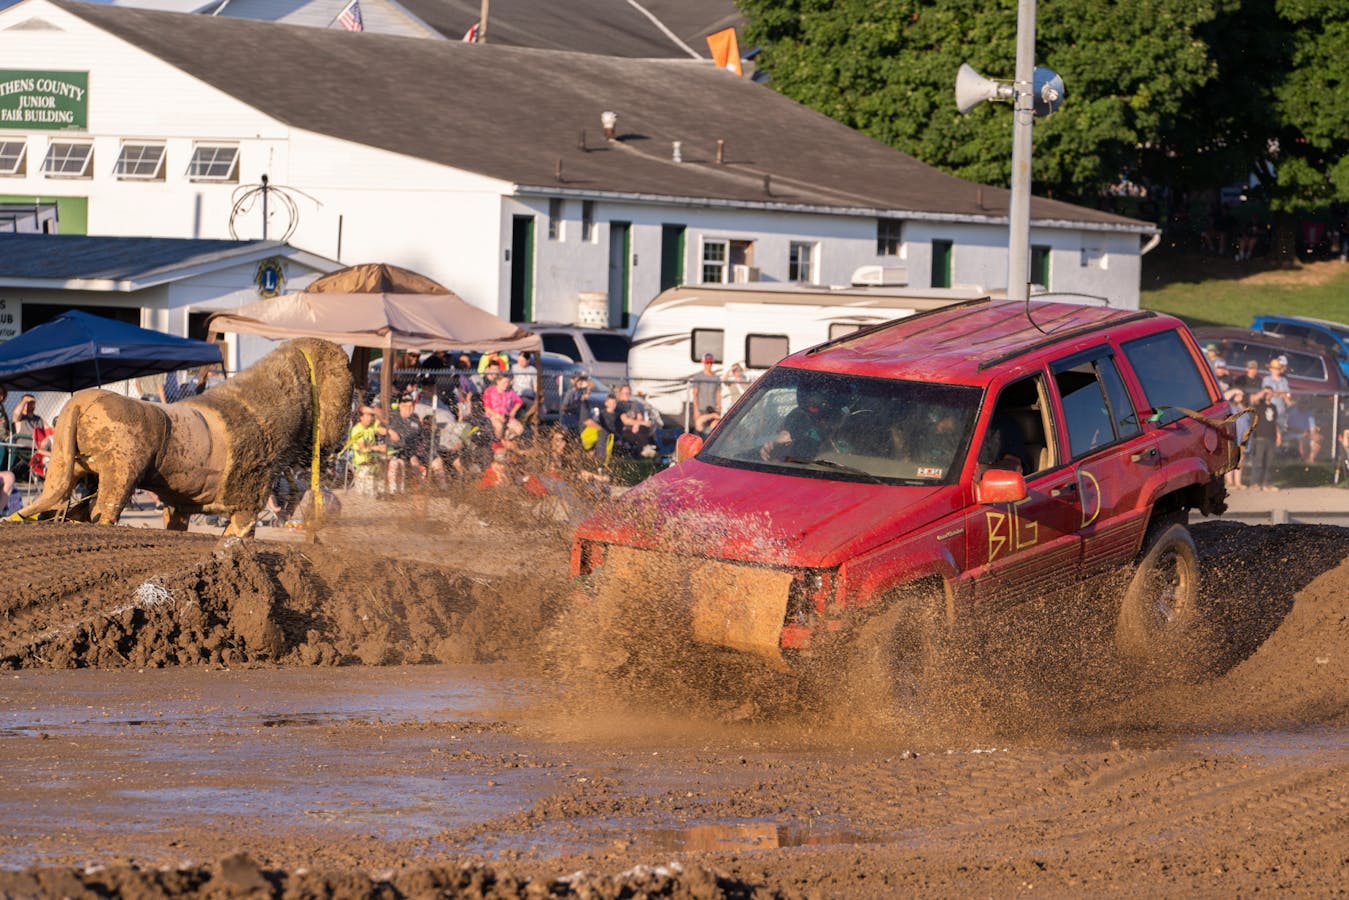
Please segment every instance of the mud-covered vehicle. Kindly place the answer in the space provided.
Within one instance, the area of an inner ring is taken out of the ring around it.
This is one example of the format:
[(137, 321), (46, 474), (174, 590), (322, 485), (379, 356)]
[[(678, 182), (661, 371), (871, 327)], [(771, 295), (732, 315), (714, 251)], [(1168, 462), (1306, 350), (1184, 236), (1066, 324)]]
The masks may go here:
[(792, 355), (759, 378), (702, 446), (685, 438), (686, 458), (638, 486), (580, 526), (572, 550), (572, 572), (598, 605), (620, 606), (634, 593), (644, 593), (663, 611), (643, 639), (687, 642), (749, 653), (782, 670), (865, 627), (884, 631), (882, 646), (903, 679), (921, 668), (931, 635), (983, 611), (1045, 596), (1108, 573), (1122, 576), (1114, 635), (1124, 654), (1147, 661), (1191, 653), (1183, 644), (1199, 628), (1197, 554), (1186, 525), (1192, 510), (1208, 516), (1225, 510), (1224, 473), (1239, 464), (1240, 451), (1220, 388), (1196, 341), (1181, 321), (1162, 314), (1057, 303), (981, 299), (884, 323)]

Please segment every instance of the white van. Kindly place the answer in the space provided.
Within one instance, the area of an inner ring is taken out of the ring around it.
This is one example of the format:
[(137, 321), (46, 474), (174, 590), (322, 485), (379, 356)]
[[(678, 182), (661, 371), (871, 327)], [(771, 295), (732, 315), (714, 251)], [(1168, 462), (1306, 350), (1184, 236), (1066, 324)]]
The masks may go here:
[[(703, 355), (711, 352), (718, 372), (726, 379), (730, 366), (738, 361), (751, 380), (789, 354), (869, 326), (957, 302), (984, 298), (988, 293), (978, 288), (920, 289), (877, 287), (826, 288), (791, 285), (744, 284), (677, 287), (664, 291), (646, 306), (635, 325), (628, 355), (628, 382), (661, 414), (667, 425), (688, 425), (689, 378), (700, 370)], [(723, 394), (723, 409), (728, 408), (733, 392)]]

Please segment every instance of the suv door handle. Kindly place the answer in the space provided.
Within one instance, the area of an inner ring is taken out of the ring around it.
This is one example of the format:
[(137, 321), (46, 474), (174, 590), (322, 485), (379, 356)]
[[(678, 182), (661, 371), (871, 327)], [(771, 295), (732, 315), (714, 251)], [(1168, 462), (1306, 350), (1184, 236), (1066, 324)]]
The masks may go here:
[(1145, 450), (1131, 454), (1130, 461), (1135, 463), (1144, 462), (1150, 462), (1158, 457), (1159, 452), (1156, 447), (1150, 447)]
[(1066, 493), (1075, 493), (1078, 488), (1077, 483), (1073, 481), (1058, 486), (1051, 489), (1050, 494), (1051, 497), (1057, 497)]

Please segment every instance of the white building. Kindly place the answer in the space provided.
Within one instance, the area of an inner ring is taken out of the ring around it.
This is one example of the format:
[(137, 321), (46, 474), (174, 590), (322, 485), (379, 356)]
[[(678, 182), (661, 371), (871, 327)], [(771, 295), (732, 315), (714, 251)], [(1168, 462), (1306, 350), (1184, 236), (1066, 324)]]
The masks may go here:
[[(647, 302), (668, 285), (737, 280), (842, 284), (861, 266), (880, 266), (887, 282), (918, 288), (964, 284), (1005, 288), (1008, 191), (948, 176), (750, 81), (694, 60), (642, 60), (323, 29), (54, 0), (24, 0), (0, 14), (0, 202), (55, 206), (61, 231), (103, 235), (281, 240), (314, 256), (346, 262), (389, 262), (425, 273), (480, 307), (515, 320), (572, 321), (582, 293), (607, 293), (610, 324), (629, 325)], [(1137, 307), (1142, 246), (1157, 233), (1150, 223), (1037, 197), (1032, 204), (1032, 275), (1048, 289), (1099, 296), (1120, 307)], [(616, 115), (608, 138), (600, 121), (607, 111)]]

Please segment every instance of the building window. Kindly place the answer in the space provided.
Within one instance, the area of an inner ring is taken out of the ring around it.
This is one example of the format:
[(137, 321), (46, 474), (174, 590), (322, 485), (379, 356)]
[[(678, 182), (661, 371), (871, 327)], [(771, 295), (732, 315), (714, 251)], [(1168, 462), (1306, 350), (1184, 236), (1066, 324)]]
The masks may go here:
[(53, 141), (50, 146), (42, 167), (43, 173), (49, 177), (57, 177), (80, 178), (89, 177), (92, 166), (93, 144), (58, 142)]
[(149, 180), (164, 180), (165, 145), (159, 144), (135, 144), (125, 143), (122, 148), (114, 169), (114, 174), (120, 179)]
[(1050, 290), (1050, 270), (1051, 248), (1043, 245), (1033, 245), (1031, 249), (1030, 264), (1030, 280), (1035, 285), (1046, 291)]
[(703, 241), (702, 250), (702, 283), (728, 283), (728, 244), (726, 240), (713, 239)]
[(953, 242), (949, 240), (932, 240), (931, 245), (931, 267), (930, 286), (934, 288), (950, 288), (952, 284), (952, 270)]
[(547, 232), (549, 240), (563, 240), (563, 201), (558, 198), (550, 198), (548, 210), (548, 228)]
[(594, 201), (582, 201), (581, 230), (581, 240), (584, 242), (594, 242), (595, 238), (594, 218), (595, 206)]
[(877, 256), (899, 256), (902, 242), (902, 219), (877, 219)]
[(802, 283), (814, 283), (814, 257), (817, 245), (812, 242), (791, 242), (789, 250), (788, 281)]
[(26, 141), (0, 141), (0, 175), (26, 175), (24, 164), (26, 155)]
[(225, 145), (208, 145), (200, 144), (195, 147), (187, 172), (189, 179), (196, 181), (236, 182), (238, 178), (238, 147)]

